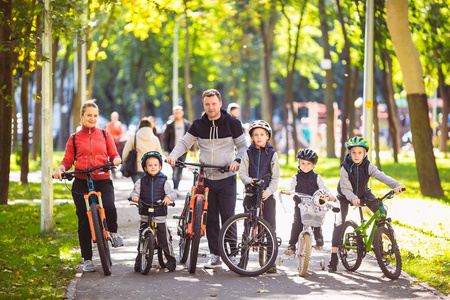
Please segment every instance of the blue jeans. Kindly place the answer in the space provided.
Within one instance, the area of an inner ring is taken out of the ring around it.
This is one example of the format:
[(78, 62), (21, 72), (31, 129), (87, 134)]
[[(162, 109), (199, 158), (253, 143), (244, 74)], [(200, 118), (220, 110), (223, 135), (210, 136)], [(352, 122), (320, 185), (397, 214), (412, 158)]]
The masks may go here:
[[(172, 167), (173, 171), (173, 179), (174, 189), (178, 189), (179, 185), (180, 180), (181, 182), (183, 168), (176, 167)], [(183, 161), (185, 161), (187, 154), (186, 152), (185, 154), (184, 154), (178, 158), (178, 160)]]

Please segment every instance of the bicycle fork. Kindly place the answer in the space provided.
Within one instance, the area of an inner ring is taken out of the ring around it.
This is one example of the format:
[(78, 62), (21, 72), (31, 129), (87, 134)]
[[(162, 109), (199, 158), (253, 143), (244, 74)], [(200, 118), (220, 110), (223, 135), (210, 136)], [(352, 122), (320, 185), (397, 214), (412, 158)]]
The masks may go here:
[[(91, 196), (96, 196), (98, 200), (97, 206), (99, 210), (100, 216), (102, 223), (102, 228), (104, 232), (104, 234), (107, 240), (110, 240), (109, 232), (107, 226), (106, 219), (105, 210), (103, 206), (101, 195), (101, 192), (91, 191), (88, 194), (84, 195), (89, 223), (90, 224), (90, 228), (93, 241), (95, 243), (97, 242), (97, 238), (95, 234), (94, 226), (92, 218), (92, 212), (90, 209), (89, 200)], [(93, 204), (96, 201), (92, 201)]]

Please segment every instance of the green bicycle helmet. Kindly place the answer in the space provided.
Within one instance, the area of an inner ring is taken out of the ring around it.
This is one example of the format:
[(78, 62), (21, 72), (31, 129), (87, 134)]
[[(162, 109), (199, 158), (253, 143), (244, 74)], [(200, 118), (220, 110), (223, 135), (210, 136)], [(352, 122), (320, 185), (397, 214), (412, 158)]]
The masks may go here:
[(369, 145), (368, 141), (364, 138), (360, 137), (354, 137), (350, 139), (346, 142), (346, 146), (349, 151), (352, 148), (357, 146), (362, 147), (367, 151), (369, 150)]
[(157, 158), (159, 161), (162, 168), (163, 163), (163, 159), (161, 155), (158, 151), (150, 151), (146, 153), (145, 153), (142, 158), (141, 161), (141, 165), (143, 170), (145, 170), (146, 162), (148, 158), (153, 157)]

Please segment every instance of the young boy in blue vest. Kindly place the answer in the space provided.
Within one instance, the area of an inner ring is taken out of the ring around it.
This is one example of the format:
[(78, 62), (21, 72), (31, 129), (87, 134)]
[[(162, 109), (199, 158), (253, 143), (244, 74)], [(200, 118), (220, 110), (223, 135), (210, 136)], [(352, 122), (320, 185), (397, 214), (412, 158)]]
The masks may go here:
[[(330, 192), (326, 186), (321, 176), (315, 172), (313, 170), (318, 161), (318, 157), (315, 151), (311, 149), (303, 149), (298, 152), (297, 157), (299, 159), (298, 172), (291, 177), (289, 188), (283, 191), (288, 195), (293, 191), (312, 196), (317, 190), (322, 189), (328, 192), (328, 194), (330, 201), (335, 201), (335, 197)], [(299, 205), (300, 202), (294, 197), (295, 204), (294, 211), (294, 220), (292, 224), (290, 240), (289, 241), (289, 245), (285, 253), (287, 255), (291, 255), (295, 253), (298, 237), (303, 229), (303, 225)], [(324, 245), (321, 227), (314, 227), (313, 231), (316, 244), (315, 249), (320, 250)]]
[[(353, 137), (345, 144), (349, 152), (341, 165), (340, 178), (337, 189), (338, 193), (337, 198), (340, 202), (342, 223), (338, 226), (335, 225), (332, 240), (332, 248), (331, 259), (328, 268), (329, 272), (337, 272), (338, 259), (337, 252), (338, 248), (341, 243), (342, 230), (348, 211), (348, 205), (359, 206), (363, 200), (375, 200), (376, 198), (367, 186), (370, 177), (374, 177), (394, 190), (396, 194), (400, 193), (402, 188), (401, 184), (392, 178), (386, 175), (370, 162), (367, 157), (367, 153), (369, 150), (369, 145), (366, 139), (361, 137)], [(366, 202), (367, 207), (374, 213), (379, 209), (379, 205), (375, 202)]]
[[(256, 204), (257, 197), (253, 183), (254, 180), (260, 178), (269, 173), (272, 174), (264, 181), (264, 190), (262, 194), (263, 206), (263, 217), (276, 231), (276, 203), (273, 195), (277, 190), (278, 183), (280, 176), (280, 171), (277, 153), (273, 149), (269, 142), (271, 135), (271, 128), (269, 124), (262, 120), (256, 120), (250, 126), (249, 134), (252, 138), (252, 142), (242, 158), (239, 175), (246, 189), (246, 195), (243, 204), (246, 213), (252, 205)], [(275, 264), (268, 272), (272, 273), (276, 272)]]
[[(147, 209), (139, 208), (139, 212), (141, 220), (139, 234), (139, 240), (144, 229), (148, 226), (149, 218), (153, 218), (157, 228), (157, 236), (158, 242), (161, 247), (168, 262), (167, 267), (170, 272), (174, 271), (176, 267), (176, 263), (171, 242), (171, 237), (167, 225), (167, 205), (176, 200), (177, 195), (167, 180), (167, 176), (161, 172), (163, 160), (161, 154), (156, 151), (150, 151), (143, 155), (141, 162), (142, 167), (145, 172), (144, 176), (136, 181), (132, 192), (130, 196), (133, 202), (137, 202), (141, 200), (142, 204), (150, 205), (159, 200), (163, 200), (163, 206), (154, 206), (154, 212), (150, 214)], [(138, 245), (138, 255), (137, 255), (134, 268), (136, 272), (140, 271), (141, 256)]]

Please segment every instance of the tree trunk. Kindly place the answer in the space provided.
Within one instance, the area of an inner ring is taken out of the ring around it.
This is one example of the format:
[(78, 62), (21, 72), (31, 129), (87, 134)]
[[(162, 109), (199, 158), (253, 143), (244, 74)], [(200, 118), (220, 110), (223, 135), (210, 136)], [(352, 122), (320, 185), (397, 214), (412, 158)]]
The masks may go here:
[[(42, 46), (40, 38), (36, 38), (36, 50), (37, 48), (36, 57), (36, 67), (35, 71), (36, 83), (36, 95), (34, 107), (33, 131), (32, 140), (31, 159), (36, 160), (38, 155), (41, 150), (41, 126), (42, 94), (42, 67), (37, 63), (42, 55)], [(42, 16), (38, 15), (36, 21), (36, 29), (37, 27), (36, 37), (42, 36), (41, 31), (42, 26), (41, 23), (41, 17)]]
[(424, 196), (435, 197), (444, 197), (433, 151), (432, 138), (432, 133), (428, 116), (428, 110), (427, 99), (423, 77), (422, 67), (417, 49), (412, 41), (408, 18), (408, 0), (386, 0), (386, 6), (387, 24), (401, 69), (403, 75), (409, 109), (412, 138), (416, 160), (416, 167), (421, 191)]
[[(376, 165), (379, 170), (381, 170), (380, 151), (380, 145), (379, 141), (380, 133), (379, 125), (378, 110), (378, 105), (376, 89), (374, 89), (374, 95), (373, 116), (373, 120), (374, 140), (374, 148), (376, 155)], [(374, 68), (374, 72), (373, 78), (377, 78), (375, 73), (376, 68)], [(374, 59), (375, 61), (375, 57), (374, 55)]]
[(394, 97), (394, 92), (392, 78), (392, 60), (389, 55), (387, 48), (381, 50), (382, 54), (383, 71), (384, 95), (388, 110), (389, 137), (392, 144), (393, 151), (394, 157), (394, 162), (398, 164), (398, 155), (400, 148), (399, 123), (398, 112)]
[(98, 62), (98, 55), (101, 50), (102, 52), (104, 42), (107, 40), (109, 31), (112, 24), (113, 24), (113, 20), (115, 11), (115, 6), (116, 5), (112, 4), (109, 17), (107, 22), (105, 26), (105, 31), (101, 41), (100, 42), (98, 46), (99, 50), (95, 53), (95, 57), (91, 65), (90, 70), (88, 82), (87, 93), (86, 97), (88, 98), (86, 99), (91, 99), (93, 90), (93, 82), (97, 64)]
[(76, 91), (75, 96), (72, 102), (72, 132), (76, 132), (76, 130), (79, 125), (82, 96), (82, 90), (81, 92), (82, 86), (81, 84), (83, 75), (82, 72), (81, 58), (82, 52), (81, 45), (78, 41), (77, 46), (77, 54), (76, 52), (77, 58), (77, 87)]
[(274, 30), (276, 22), (277, 17), (276, 15), (277, 13), (275, 9), (272, 9), (269, 18), (266, 20), (261, 20), (260, 29), (261, 36), (263, 41), (264, 49), (263, 47), (262, 66), (262, 113), (263, 119), (272, 124), (273, 110), (273, 101), (271, 89), (270, 84), (271, 80), (270, 77), (271, 61), (273, 48), (274, 38)]
[(448, 115), (450, 112), (450, 101), (445, 82), (445, 78), (442, 70), (442, 66), (438, 64), (439, 84), (439, 88), (441, 96), (443, 103), (442, 116), (442, 121), (440, 129), (441, 134), (439, 141), (439, 150), (442, 152), (447, 152), (448, 130), (449, 129), (448, 124)]
[(16, 102), (14, 100), (12, 103), (12, 152), (14, 153), (18, 153), (19, 144), (18, 139), (18, 123), (17, 112), (18, 114)]
[(0, 22), (0, 42), (4, 50), (0, 52), (0, 87), (2, 87), (0, 90), (0, 143), (5, 146), (0, 148), (0, 178), (3, 178), (0, 181), (0, 204), (7, 204), (8, 200), (10, 164), (11, 147), (7, 146), (11, 144), (11, 128), (12, 112), (13, 92), (13, 69), (14, 65), (13, 58), (13, 52), (14, 46), (11, 40), (11, 34), (13, 31), (11, 27), (12, 22), (12, 4), (10, 0), (6, 1), (0, 1), (0, 11), (2, 11), (4, 22)]
[[(326, 84), (325, 97), (327, 116), (327, 131), (326, 135), (327, 139), (327, 158), (336, 158), (334, 132), (335, 128), (334, 119), (334, 109), (333, 105), (334, 97), (333, 85), (334, 81), (333, 76), (333, 70), (332, 65), (329, 70), (326, 70), (326, 76), (325, 80)], [(324, 0), (318, 0), (319, 12), (319, 16), (321, 25), (322, 37), (322, 44), (324, 51), (324, 59), (329, 59), (331, 62), (331, 51), (329, 42), (327, 17)]]
[(189, 46), (190, 42), (189, 27), (189, 18), (187, 15), (187, 4), (188, 0), (184, 0), (184, 5), (185, 9), (186, 19), (185, 47), (185, 54), (184, 77), (184, 81), (185, 101), (188, 112), (188, 116), (191, 124), (195, 118), (195, 114), (193, 105), (192, 100), (191, 90), (192, 86), (191, 87), (190, 60), (190, 53)]
[(349, 126), (348, 133), (350, 137), (354, 137), (355, 124), (356, 120), (355, 119), (355, 107), (354, 103), (358, 95), (359, 86), (360, 72), (359, 67), (355, 66), (352, 77), (351, 86), (351, 93), (349, 107)]
[(65, 144), (69, 136), (67, 131), (67, 127), (62, 124), (68, 119), (70, 119), (68, 111), (64, 112), (63, 106), (65, 106), (64, 93), (64, 82), (66, 77), (69, 57), (71, 53), (71, 46), (67, 44), (65, 55), (63, 59), (62, 64), (60, 78), (60, 87), (59, 92), (58, 99), (60, 106), (60, 113), (61, 124), (59, 133), (58, 138), (57, 148), (61, 150), (65, 148)]
[(345, 42), (343, 53), (345, 63), (345, 82), (343, 100), (342, 125), (341, 148), (340, 157), (342, 162), (344, 161), (347, 150), (344, 143), (348, 140), (349, 134), (348, 129), (349, 125), (347, 121), (349, 115), (350, 105), (354, 105), (351, 99), (351, 69), (350, 46), (350, 42), (347, 35), (347, 31), (345, 27), (345, 23), (343, 14), (342, 9), (340, 5), (340, 1), (336, 0), (336, 3), (338, 10), (339, 19), (341, 26), (344, 38), (344, 44)]
[(21, 155), (20, 164), (21, 170), (20, 181), (24, 184), (28, 184), (29, 162), (28, 158), (29, 156), (29, 148), (28, 137), (29, 133), (28, 110), (28, 97), (29, 75), (29, 56), (28, 53), (25, 57), (21, 87), (21, 97), (22, 119), (22, 128), (21, 151)]

